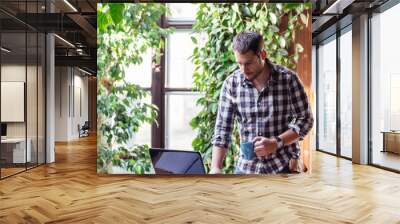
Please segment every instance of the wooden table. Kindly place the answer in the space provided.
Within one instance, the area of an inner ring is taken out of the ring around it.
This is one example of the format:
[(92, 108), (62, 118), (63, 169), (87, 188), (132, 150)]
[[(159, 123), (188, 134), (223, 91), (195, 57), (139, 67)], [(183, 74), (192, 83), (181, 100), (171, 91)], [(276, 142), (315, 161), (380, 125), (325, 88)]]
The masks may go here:
[[(31, 161), (31, 146), (32, 142), (30, 138), (24, 139), (26, 138), (7, 138), (5, 139), (1, 139), (2, 151), (2, 159), (4, 159), (6, 163), (13, 163), (15, 164), (29, 162)], [(25, 140), (28, 143), (26, 149), (25, 148), (26, 143)]]
[(384, 131), (380, 133), (383, 133), (383, 148), (382, 152), (390, 152), (398, 154), (400, 154), (400, 131)]

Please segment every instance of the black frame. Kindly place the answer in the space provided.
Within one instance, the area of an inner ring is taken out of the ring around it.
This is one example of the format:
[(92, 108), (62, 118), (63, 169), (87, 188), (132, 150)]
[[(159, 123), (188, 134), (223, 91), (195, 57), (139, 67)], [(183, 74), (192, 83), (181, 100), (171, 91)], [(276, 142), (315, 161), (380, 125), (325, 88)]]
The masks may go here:
[[(47, 95), (47, 33), (41, 31), (36, 29), (20, 20), (16, 18), (6, 11), (0, 8), (2, 12), (7, 14), (12, 17), (13, 17), (18, 21), (23, 23), (25, 28), (24, 32), (19, 32), (23, 35), (25, 35), (25, 72), (24, 95), (24, 108), (25, 142), (25, 169), (8, 175), (6, 176), (2, 176), (2, 167), (0, 167), (0, 180), (2, 180), (34, 168), (38, 167), (47, 163)], [(36, 159), (35, 163), (30, 162), (28, 167), (27, 143), (28, 135), (27, 103), (27, 99), (28, 63), (28, 33), (32, 33), (36, 33), (36, 98), (37, 102), (36, 113)], [(42, 79), (44, 91), (43, 93), (44, 95), (43, 104), (44, 114), (42, 122), (44, 123), (43, 150), (44, 155), (42, 155), (43, 159), (43, 163), (39, 163), (39, 68), (38, 70), (39, 62), (39, 33), (43, 34), (42, 42), (44, 50), (42, 48), (41, 53), (45, 53), (41, 56), (44, 61), (44, 66), (42, 70)], [(28, 2), (36, 3), (36, 12), (40, 11), (39, 10), (39, 2), (43, 3), (47, 3), (47, 0), (42, 0), (30, 1), (26, 0), (21, 2), (25, 4), (25, 18), (28, 12), (27, 13)], [(0, 69), (1, 67), (2, 57), (0, 52)], [(1, 44), (1, 37), (3, 32), (0, 32), (0, 46)], [(0, 82), (1, 80), (1, 68), (0, 70)], [(1, 155), (1, 143), (0, 145), (0, 157)], [(47, 6), (46, 11), (47, 13)], [(1, 114), (0, 119), (1, 121)]]

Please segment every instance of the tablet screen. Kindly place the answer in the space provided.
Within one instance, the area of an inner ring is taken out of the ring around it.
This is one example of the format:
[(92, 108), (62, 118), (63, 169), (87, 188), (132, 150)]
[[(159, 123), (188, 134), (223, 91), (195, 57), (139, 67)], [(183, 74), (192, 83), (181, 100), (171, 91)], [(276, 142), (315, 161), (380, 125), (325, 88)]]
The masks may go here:
[(155, 149), (150, 149), (150, 153), (154, 169), (156, 174), (205, 174), (205, 172), (201, 156), (198, 152), (188, 151), (171, 150)]

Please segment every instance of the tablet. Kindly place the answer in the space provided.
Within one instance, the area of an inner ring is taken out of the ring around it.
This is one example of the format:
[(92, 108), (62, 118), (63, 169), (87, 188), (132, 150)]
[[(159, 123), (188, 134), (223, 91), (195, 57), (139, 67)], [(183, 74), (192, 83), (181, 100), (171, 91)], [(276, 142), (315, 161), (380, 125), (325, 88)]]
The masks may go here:
[(155, 173), (156, 174), (205, 174), (204, 164), (203, 163), (202, 158), (199, 152), (192, 151), (172, 150), (168, 149), (164, 149), (150, 148), (150, 155)]

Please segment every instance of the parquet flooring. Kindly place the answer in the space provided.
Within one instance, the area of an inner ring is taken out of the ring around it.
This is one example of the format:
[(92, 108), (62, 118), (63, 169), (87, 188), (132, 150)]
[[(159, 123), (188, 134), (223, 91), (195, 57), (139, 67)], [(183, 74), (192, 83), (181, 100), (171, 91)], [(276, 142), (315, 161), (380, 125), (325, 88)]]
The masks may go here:
[(2, 177), (6, 177), (17, 173), (25, 170), (25, 168), (1, 168), (1, 173)]
[(56, 145), (56, 163), (42, 166), (0, 181), (0, 223), (224, 223), (386, 223), (400, 223), (400, 175), (368, 166), (353, 165), (351, 162), (318, 152), (313, 153), (313, 170), (311, 174), (272, 176), (242, 176), (166, 177), (100, 176), (96, 175), (96, 137), (89, 137), (79, 141)]
[(389, 152), (383, 152), (376, 150), (376, 147), (373, 156), (373, 160), (374, 164), (376, 164), (394, 169), (399, 170), (400, 170), (400, 154), (397, 154)]

